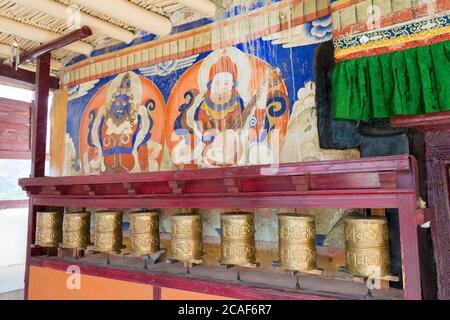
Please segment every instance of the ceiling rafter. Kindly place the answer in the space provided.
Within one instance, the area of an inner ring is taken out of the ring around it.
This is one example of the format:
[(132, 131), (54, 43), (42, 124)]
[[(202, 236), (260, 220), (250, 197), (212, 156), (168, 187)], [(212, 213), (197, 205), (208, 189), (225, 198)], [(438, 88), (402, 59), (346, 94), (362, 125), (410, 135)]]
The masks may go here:
[[(41, 5), (43, 1), (35, 0), (0, 0), (0, 16), (57, 34), (62, 35), (70, 31), (65, 19), (61, 19), (61, 12), (51, 12), (51, 10), (46, 10), (46, 5)], [(43, 0), (46, 3), (54, 2), (57, 7), (75, 5), (79, 8), (82, 15), (97, 20), (101, 23), (109, 25), (113, 28), (119, 29), (128, 34), (135, 34), (141, 29), (134, 25), (133, 18), (131, 21), (121, 21), (105, 14), (104, 10), (96, 11), (84, 6), (77, 5), (75, 0)], [(179, 10), (188, 7), (175, 0), (125, 0), (144, 11), (152, 12), (169, 19), (173, 13)], [(91, 26), (94, 31), (93, 35), (83, 40), (98, 49), (116, 44), (126, 39), (117, 39), (100, 28)], [(21, 52), (27, 51), (40, 45), (41, 42), (16, 35), (5, 33), (0, 31), (0, 46), (11, 46), (15, 41), (19, 45)], [(52, 52), (53, 65), (59, 67), (61, 63), (66, 63), (79, 54), (64, 48)], [(106, 2), (101, 0), (102, 5)], [(27, 1), (29, 6), (24, 5)], [(43, 8), (37, 7), (36, 3)], [(4, 54), (0, 57), (6, 58)], [(34, 2), (34, 6), (29, 4)], [(84, 24), (89, 24), (82, 20)], [(3, 54), (7, 51), (3, 49)]]
[[(119, 27), (113, 24), (94, 17), (86, 13), (80, 12), (79, 16), (80, 22), (79, 20), (80, 25), (88, 25), (97, 31), (117, 40), (127, 43), (131, 42), (134, 37), (134, 33)], [(58, 20), (66, 21), (70, 18), (71, 7), (52, 0), (42, 0), (38, 1), (34, 0), (12, 0), (17, 4), (36, 10), (42, 10), (42, 8), (46, 8), (46, 14)]]
[(72, 0), (72, 2), (82, 6), (87, 7), (97, 12), (101, 12), (105, 13), (112, 18), (134, 26), (135, 27), (141, 30), (161, 36), (166, 36), (170, 34), (172, 30), (172, 22), (166, 17), (141, 7), (127, 0), (108, 0), (108, 5), (105, 5), (105, 2), (100, 0)]

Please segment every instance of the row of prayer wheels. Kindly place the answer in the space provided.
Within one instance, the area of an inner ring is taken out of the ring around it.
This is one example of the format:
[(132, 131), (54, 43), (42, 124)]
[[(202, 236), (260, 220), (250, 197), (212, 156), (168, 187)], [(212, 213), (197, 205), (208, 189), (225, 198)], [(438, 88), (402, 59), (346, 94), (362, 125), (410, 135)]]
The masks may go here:
[[(61, 212), (38, 212), (36, 224), (36, 245), (44, 247), (56, 247), (60, 246), (66, 249), (85, 249), (91, 244), (90, 235), (90, 213), (86, 212), (62, 214)], [(159, 251), (159, 213), (156, 211), (133, 213), (130, 219), (130, 234), (132, 251), (135, 256), (144, 256)], [(118, 212), (101, 211), (95, 213), (95, 219), (94, 250), (101, 252), (111, 252), (116, 253), (120, 252), (123, 247), (122, 229), (123, 221), (123, 212)]]
[[(382, 276), (389, 273), (389, 257), (387, 223), (385, 217), (360, 217), (350, 216), (345, 219), (345, 241), (347, 268), (351, 273), (362, 276), (370, 276), (376, 273)], [(291, 213), (281, 213), (279, 217), (279, 264), (282, 269), (292, 271), (305, 272), (316, 269), (317, 265), (315, 240), (316, 234), (314, 216)], [(86, 249), (90, 243), (90, 212), (64, 214), (57, 212), (37, 212), (36, 246), (49, 247), (59, 246), (70, 249)], [(254, 214), (247, 212), (228, 212), (221, 214), (221, 264), (240, 266), (256, 263)], [(174, 214), (171, 218), (172, 223), (171, 258), (178, 261), (189, 262), (201, 259), (203, 255), (202, 228), (202, 220), (199, 214), (187, 213), (189, 214)], [(144, 256), (160, 251), (159, 220), (159, 211), (130, 213), (130, 229), (131, 251), (134, 256)], [(119, 252), (122, 248), (122, 230), (123, 216), (122, 212), (95, 212), (94, 250), (101, 252)]]

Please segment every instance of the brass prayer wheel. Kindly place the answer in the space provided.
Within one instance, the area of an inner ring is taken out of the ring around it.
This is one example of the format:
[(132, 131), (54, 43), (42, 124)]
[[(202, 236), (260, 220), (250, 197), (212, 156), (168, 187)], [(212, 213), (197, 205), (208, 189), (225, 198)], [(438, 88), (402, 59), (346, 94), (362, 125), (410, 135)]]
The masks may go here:
[(58, 247), (62, 240), (62, 230), (63, 214), (60, 212), (37, 212), (36, 227), (36, 240), (35, 244), (39, 246), (46, 247)]
[(160, 249), (159, 222), (159, 211), (150, 211), (148, 212), (142, 212), (130, 213), (130, 229), (131, 249), (133, 256), (141, 256), (150, 255), (159, 251)]
[(96, 251), (103, 252), (119, 252), (122, 248), (122, 236), (123, 212), (106, 212), (95, 212), (95, 226), (94, 247)]
[(171, 216), (171, 230), (172, 234), (171, 245), (171, 258), (177, 260), (187, 262), (200, 259), (203, 255), (202, 230), (202, 220), (200, 214), (175, 214)]
[(311, 215), (307, 215), (292, 213), (281, 213), (278, 215), (279, 221), (279, 257), (280, 267), (286, 270), (303, 272), (312, 270), (317, 268), (316, 259), (316, 252), (315, 239), (316, 235), (315, 222), (315, 217)]
[(64, 214), (63, 227), (63, 240), (62, 247), (68, 249), (86, 249), (90, 244), (90, 212), (80, 212), (78, 213), (68, 213)]
[(388, 240), (387, 221), (385, 217), (379, 216), (371, 216), (369, 217), (347, 217), (345, 220), (345, 234), (346, 262), (348, 271), (356, 275), (367, 277), (375, 275), (382, 276), (389, 274), (390, 270), (390, 262)]
[(254, 214), (247, 212), (227, 212), (220, 215), (221, 223), (221, 263), (228, 265), (243, 265), (252, 264), (256, 262), (255, 251), (255, 239)]

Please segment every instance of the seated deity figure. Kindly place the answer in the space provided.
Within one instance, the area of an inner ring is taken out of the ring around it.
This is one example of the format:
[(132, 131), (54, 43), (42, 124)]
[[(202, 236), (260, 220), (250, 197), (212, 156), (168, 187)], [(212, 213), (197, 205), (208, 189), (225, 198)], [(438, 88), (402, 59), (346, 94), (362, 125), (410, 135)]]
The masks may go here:
[[(216, 164), (224, 164), (237, 161), (235, 148), (239, 147), (234, 139), (237, 127), (235, 124), (237, 120), (241, 120), (245, 106), (243, 100), (236, 89), (237, 79), (237, 67), (228, 56), (222, 56), (213, 66), (210, 71), (208, 81), (208, 88), (204, 97), (195, 111), (194, 119), (197, 131), (202, 133), (201, 141), (204, 145), (203, 158), (207, 163)], [(230, 139), (226, 140), (227, 136)], [(227, 145), (226, 141), (230, 142)]]
[[(215, 52), (203, 61), (199, 74), (199, 82), (200, 92), (192, 90), (185, 94), (186, 102), (179, 109), (179, 115), (174, 125), (174, 135), (183, 137), (172, 151), (172, 160), (176, 163), (188, 163), (192, 160), (201, 167), (225, 166), (247, 164), (249, 156), (250, 144), (264, 144), (270, 135), (269, 131), (273, 129), (273, 119), (286, 111), (286, 101), (283, 96), (283, 106), (281, 111), (272, 112), (269, 98), (275, 93), (269, 89), (273, 77), (270, 68), (262, 76), (266, 78), (256, 94), (252, 97), (249, 96), (249, 85), (252, 72), (250, 68), (248, 57), (236, 48), (228, 48)], [(278, 95), (280, 90), (276, 90)]]
[(111, 83), (108, 92), (105, 105), (100, 108), (97, 115), (93, 114), (91, 117), (92, 120), (89, 127), (88, 143), (91, 148), (88, 155), (89, 167), (92, 168), (98, 167), (100, 173), (116, 173), (141, 172), (141, 163), (145, 163), (148, 161), (147, 157), (138, 153), (139, 148), (150, 140), (150, 131), (153, 123), (147, 107), (141, 105), (142, 88), (139, 77), (131, 72), (117, 76)]
[[(223, 56), (212, 67), (209, 74), (208, 89), (199, 107), (195, 116), (196, 121), (203, 131), (212, 130), (216, 129), (222, 131), (231, 126), (235, 119), (239, 118), (244, 108), (243, 101), (236, 89), (237, 77), (237, 67), (228, 56)], [(208, 141), (207, 135), (204, 140)]]

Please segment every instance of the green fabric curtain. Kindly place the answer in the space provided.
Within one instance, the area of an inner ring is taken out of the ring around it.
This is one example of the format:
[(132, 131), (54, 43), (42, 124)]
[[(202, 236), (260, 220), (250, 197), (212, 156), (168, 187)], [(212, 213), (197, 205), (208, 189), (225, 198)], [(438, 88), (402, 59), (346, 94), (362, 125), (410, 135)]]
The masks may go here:
[(341, 61), (335, 65), (332, 78), (333, 110), (335, 119), (360, 120), (367, 120), (373, 118), (385, 118), (395, 115), (407, 115), (450, 110), (450, 40), (431, 45), (374, 56)]

